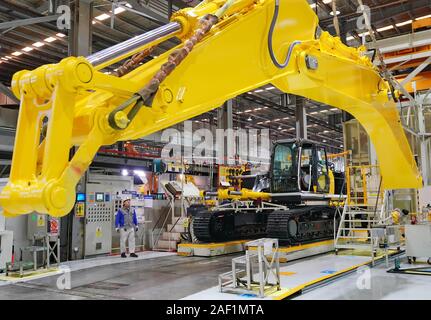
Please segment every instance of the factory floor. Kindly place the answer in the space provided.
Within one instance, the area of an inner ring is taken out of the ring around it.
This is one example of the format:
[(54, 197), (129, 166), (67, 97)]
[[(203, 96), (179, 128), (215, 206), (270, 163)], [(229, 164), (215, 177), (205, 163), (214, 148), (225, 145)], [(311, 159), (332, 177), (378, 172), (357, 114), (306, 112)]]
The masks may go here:
[[(388, 273), (387, 270), (394, 268), (394, 264), (391, 260), (390, 268), (386, 268), (385, 264), (383, 263), (367, 270), (367, 274), (358, 272), (354, 272), (325, 285), (317, 288), (312, 289), (293, 299), (296, 300), (431, 300), (431, 275), (419, 275)], [(404, 262), (401, 267), (403, 268), (430, 267), (426, 263), (422, 264), (409, 265)]]
[[(230, 255), (211, 258), (189, 257), (183, 257), (168, 253), (160, 253), (146, 252), (141, 254), (139, 260), (125, 259), (118, 257), (105, 257), (89, 260), (74, 261), (66, 265), (70, 270), (71, 290), (62, 290), (58, 288), (57, 283), (61, 274), (56, 274), (28, 281), (9, 284), (0, 281), (0, 299), (58, 299), (62, 300), (89, 299), (183, 299), (217, 285), (217, 275), (229, 271), (231, 267), (231, 259), (238, 255)], [(363, 282), (362, 289), (358, 288), (358, 280), (361, 275), (354, 272), (323, 286), (315, 288), (293, 299), (431, 299), (431, 277), (418, 275), (404, 275), (387, 273), (385, 265), (381, 264), (370, 270), (370, 282)], [(300, 260), (316, 264), (321, 255)]]
[[(230, 270), (232, 256), (217, 257), (213, 259), (194, 257), (182, 257), (175, 254), (165, 254), (161, 256), (147, 259), (132, 260), (133, 258), (123, 259), (119, 257), (109, 258), (114, 264), (81, 268), (79, 263), (73, 263), (70, 274), (71, 290), (62, 290), (57, 287), (58, 274), (34, 280), (0, 286), (0, 299), (124, 299), (179, 299), (208, 288), (217, 285), (217, 275)], [(140, 257), (148, 253), (139, 253)], [(83, 264), (88, 262), (82, 260)]]

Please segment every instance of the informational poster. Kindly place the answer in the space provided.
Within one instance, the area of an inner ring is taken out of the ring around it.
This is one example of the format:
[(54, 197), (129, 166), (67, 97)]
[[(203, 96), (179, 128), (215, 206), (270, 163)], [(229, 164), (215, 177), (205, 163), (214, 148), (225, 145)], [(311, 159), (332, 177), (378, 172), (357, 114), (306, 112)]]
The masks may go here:
[(45, 225), (45, 217), (42, 215), (37, 215), (37, 226), (40, 227), (44, 227)]
[(99, 225), (96, 229), (96, 233), (95, 233), (98, 238), (102, 237), (102, 229)]
[(59, 233), (59, 220), (57, 218), (51, 217), (50, 216), (49, 225), (49, 232), (53, 235), (58, 235)]
[(83, 203), (78, 202), (77, 204), (76, 202), (75, 209), (75, 217), (82, 218), (80, 217), (84, 217), (85, 213), (84, 207), (84, 203), (82, 202)]
[(144, 207), (147, 208), (152, 208), (153, 206), (153, 197), (151, 196), (144, 196)]

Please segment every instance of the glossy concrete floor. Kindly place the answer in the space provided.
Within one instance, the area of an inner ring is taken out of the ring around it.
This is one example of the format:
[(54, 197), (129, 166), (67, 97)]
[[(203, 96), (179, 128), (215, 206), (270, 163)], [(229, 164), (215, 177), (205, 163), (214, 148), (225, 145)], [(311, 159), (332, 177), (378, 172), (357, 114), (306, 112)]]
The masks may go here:
[(31, 281), (0, 286), (0, 299), (47, 299), (51, 300), (60, 299), (179, 299), (208, 288), (217, 285), (217, 276), (221, 273), (227, 272), (231, 267), (231, 260), (234, 256), (227, 256), (214, 258), (182, 257), (174, 255), (166, 257), (161, 257), (143, 260), (129, 261), (117, 264), (100, 266), (72, 271), (70, 275), (71, 290), (59, 290), (56, 283), (60, 275), (55, 275)]
[[(431, 300), (431, 276), (423, 275), (402, 274), (388, 273), (387, 270), (394, 267), (391, 260), (390, 268), (386, 268), (385, 264), (378, 265), (373, 268), (359, 270), (320, 287), (318, 287), (295, 298), (299, 300), (397, 300)], [(426, 264), (420, 265), (409, 265), (405, 263), (400, 267), (405, 268), (423, 266), (427, 266)]]
[[(80, 270), (72, 270), (70, 275), (71, 289), (67, 290), (58, 289), (57, 282), (59, 275), (55, 275), (23, 283), (19, 283), (0, 286), (0, 299), (65, 299), (69, 300), (78, 299), (181, 299), (217, 285), (217, 276), (230, 270), (231, 260), (235, 255), (211, 258), (187, 257), (169, 256), (146, 259), (92, 267)], [(369, 270), (367, 274), (354, 272), (331, 283), (318, 287), (295, 298), (297, 299), (431, 299), (431, 276), (390, 274), (386, 272), (386, 268), (383, 264)], [(314, 259), (319, 259), (319, 255), (303, 260), (312, 263)]]

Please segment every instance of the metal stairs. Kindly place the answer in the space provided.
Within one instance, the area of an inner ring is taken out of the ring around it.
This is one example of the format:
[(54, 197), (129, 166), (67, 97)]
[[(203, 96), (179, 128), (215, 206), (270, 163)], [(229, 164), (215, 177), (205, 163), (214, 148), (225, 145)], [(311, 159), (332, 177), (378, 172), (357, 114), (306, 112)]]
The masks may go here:
[(362, 249), (373, 251), (374, 245), (372, 235), (372, 229), (380, 220), (381, 213), (384, 208), (383, 202), (376, 205), (363, 205), (365, 204), (358, 205), (356, 204), (352, 205), (346, 204), (343, 210), (338, 229), (335, 240), (335, 250), (344, 249), (353, 249), (364, 250)]
[(167, 224), (166, 231), (163, 231), (157, 240), (155, 248), (152, 250), (165, 251), (176, 251), (178, 243), (181, 241), (181, 234), (185, 232), (185, 228), (183, 225), (183, 219), (178, 219), (176, 223), (171, 224)]
[(386, 212), (386, 202), (387, 194), (381, 190), (381, 180), (380, 175), (374, 166), (358, 166), (356, 167), (348, 167), (347, 184), (347, 199), (342, 212), (337, 232), (334, 241), (334, 245), (336, 253), (341, 249), (361, 250), (368, 251), (374, 254), (378, 246), (378, 239), (374, 236), (373, 228), (382, 221)]

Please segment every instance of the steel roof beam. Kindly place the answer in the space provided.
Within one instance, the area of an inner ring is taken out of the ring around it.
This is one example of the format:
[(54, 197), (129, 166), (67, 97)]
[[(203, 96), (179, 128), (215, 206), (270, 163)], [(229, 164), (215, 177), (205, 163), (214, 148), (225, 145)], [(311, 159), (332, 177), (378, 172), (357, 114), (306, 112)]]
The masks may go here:
[(148, 18), (152, 21), (161, 24), (165, 24), (169, 22), (169, 18), (168, 20), (167, 17), (162, 16), (152, 10), (148, 7), (140, 5), (136, 0), (128, 0), (129, 4), (133, 5), (133, 9), (127, 7), (121, 6), (125, 9), (135, 13), (143, 15)]
[[(279, 111), (290, 115), (294, 117), (295, 115), (295, 111), (290, 109), (291, 108), (286, 108), (279, 104), (274, 102), (257, 96), (252, 94), (247, 94), (240, 96), (243, 98), (250, 101), (254, 101), (261, 104), (265, 105)], [(308, 115), (307, 116), (310, 123), (317, 124), (325, 128), (336, 131), (340, 133), (343, 131), (339, 128), (331, 125), (324, 121), (312, 116)]]
[(19, 103), (19, 101), (8, 87), (7, 87), (2, 83), (0, 81), (0, 92), (7, 96), (8, 97), (13, 101), (16, 103)]
[[(370, 6), (371, 12), (371, 20), (374, 25), (379, 25), (380, 22), (384, 21), (399, 15), (406, 13), (406, 9), (404, 5), (407, 1), (403, 0), (402, 1), (398, 1), (381, 5)], [(339, 15), (339, 19), (346, 19), (346, 30), (348, 31), (357, 30), (357, 18), (361, 16), (361, 13), (352, 13), (344, 14)], [(416, 0), (409, 3), (409, 12), (411, 12), (420, 9), (426, 8), (430, 6), (430, 0)], [(320, 25), (325, 28), (332, 26), (333, 22), (331, 17), (327, 19), (323, 19), (320, 21)], [(385, 8), (384, 15), (376, 10), (380, 8)]]
[(18, 20), (9, 21), (0, 23), (0, 30), (12, 28), (16, 28), (21, 26), (37, 24), (45, 22), (55, 21), (61, 16), (59, 15), (53, 15), (49, 16), (45, 16), (41, 17), (24, 19)]

